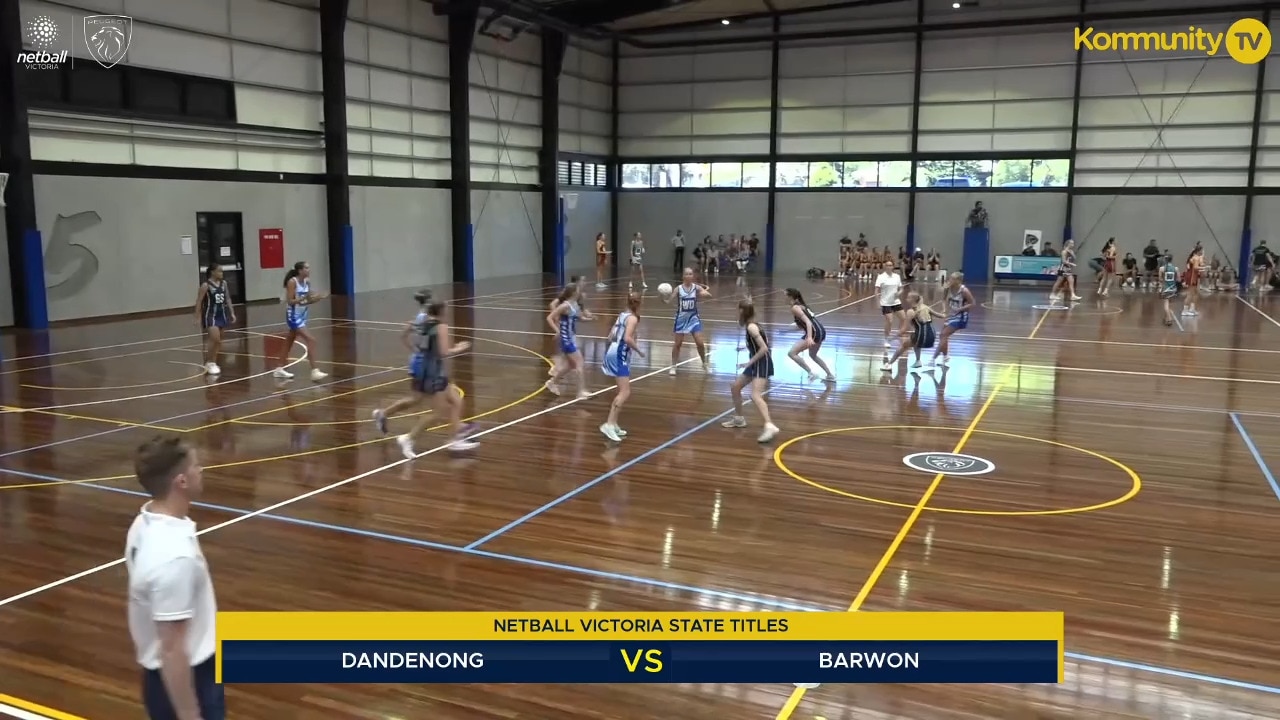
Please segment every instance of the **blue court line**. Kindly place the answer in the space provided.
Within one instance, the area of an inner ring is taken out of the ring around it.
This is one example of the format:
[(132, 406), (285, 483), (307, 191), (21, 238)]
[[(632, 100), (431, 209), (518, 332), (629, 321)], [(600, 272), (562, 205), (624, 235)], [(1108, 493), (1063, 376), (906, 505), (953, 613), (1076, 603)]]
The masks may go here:
[(523, 516), (467, 545), (465, 550), (472, 550), (530, 520), (639, 463), (697, 433), (720, 420), (735, 410), (730, 408), (650, 449), (588, 482), (568, 492)]
[[(541, 560), (520, 556), (462, 547), (391, 534), (273, 514), (263, 514), (258, 517), (283, 523), (431, 549), (561, 571), (593, 577), (691, 593), (763, 606), (780, 610), (807, 612), (832, 612), (840, 610), (834, 606), (823, 607), (730, 591), (719, 590)], [(1140, 663), (1070, 652), (1065, 652), (1067, 658), (1251, 691), (1280, 695), (1280, 687), (1252, 683)], [(75, 486), (149, 499), (145, 492), (89, 483), (82, 483)], [(0, 474), (9, 474), (45, 482), (64, 482), (58, 478), (0, 467)], [(197, 501), (194, 506), (237, 515), (246, 515), (253, 511)]]
[[(388, 373), (394, 370), (388, 369), (347, 378), (331, 380), (330, 382), (304, 386), (283, 392), (249, 399), (226, 405), (186, 413), (154, 421), (147, 421), (151, 424), (160, 424), (185, 418), (233, 408), (274, 398), (331, 386), (346, 382), (350, 382)], [(41, 445), (0, 453), (0, 459), (29, 452), (40, 450), (126, 431), (140, 429), (137, 425), (129, 425), (71, 438), (55, 441)]]
[(1280, 484), (1266, 463), (1251, 437), (1244, 427), (1237, 414), (1233, 412), (1230, 415), (1231, 419), (1259, 468), (1278, 499), (1280, 499)]

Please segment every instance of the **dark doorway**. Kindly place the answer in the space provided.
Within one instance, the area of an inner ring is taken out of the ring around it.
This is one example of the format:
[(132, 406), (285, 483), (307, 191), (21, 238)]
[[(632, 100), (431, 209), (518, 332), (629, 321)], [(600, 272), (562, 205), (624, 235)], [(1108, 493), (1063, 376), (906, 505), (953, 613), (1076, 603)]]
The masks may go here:
[(198, 212), (197, 217), (197, 247), (201, 280), (205, 279), (208, 267), (216, 263), (222, 267), (232, 303), (239, 305), (245, 303), (244, 254), (242, 213), (236, 212)]

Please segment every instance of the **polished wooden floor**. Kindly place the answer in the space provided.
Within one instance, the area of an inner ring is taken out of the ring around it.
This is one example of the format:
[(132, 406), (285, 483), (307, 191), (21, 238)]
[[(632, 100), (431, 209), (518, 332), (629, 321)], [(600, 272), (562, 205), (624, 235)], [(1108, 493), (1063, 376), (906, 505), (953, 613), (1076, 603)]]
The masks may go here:
[[(553, 344), (543, 317), (551, 289), (530, 278), (453, 288), (452, 323), (475, 344), (453, 367), (469, 412), (489, 433), (471, 459), (435, 454), (407, 464), (367, 421), (371, 409), (404, 392), (403, 355), (395, 331), (414, 309), (408, 292), (384, 293), (313, 307), (314, 350), (330, 379), (279, 384), (266, 374), (280, 328), (280, 307), (249, 307), (223, 358), (221, 381), (199, 378), (199, 342), (187, 316), (106, 322), (55, 330), (46, 338), (6, 334), (0, 382), (0, 704), (50, 707), (49, 716), (113, 720), (138, 716), (137, 682), (125, 624), (123, 567), (117, 561), (127, 526), (143, 499), (129, 473), (132, 448), (159, 427), (183, 432), (203, 453), (208, 488), (196, 512), (223, 610), (772, 610), (1061, 610), (1067, 613), (1068, 682), (1059, 686), (824, 686), (792, 698), (792, 686), (254, 686), (229, 689), (230, 717), (266, 720), (391, 717), (460, 720), (847, 718), (1272, 718), (1280, 716), (1280, 498), (1265, 464), (1280, 469), (1280, 298), (1205, 296), (1200, 315), (1165, 329), (1155, 296), (1134, 292), (1045, 313), (1042, 288), (974, 288), (984, 307), (954, 340), (952, 369), (939, 374), (882, 373), (881, 317), (869, 287), (792, 279), (830, 330), (824, 354), (840, 379), (834, 389), (806, 384), (781, 350), (798, 337), (782, 299), (783, 280), (752, 279), (751, 290), (772, 327), (779, 370), (768, 401), (783, 432), (772, 448), (755, 444), (756, 429), (724, 431), (728, 384), (742, 355), (732, 312), (743, 287), (721, 279), (703, 316), (713, 347), (710, 374), (690, 363), (668, 378), (670, 315), (651, 292), (641, 332), (648, 359), (623, 418), (631, 437), (612, 448), (597, 431), (612, 395), (597, 365), (608, 323), (621, 304), (620, 282), (589, 294), (589, 305), (606, 317), (581, 326), (595, 398), (570, 404), (541, 390)], [(934, 479), (902, 464), (910, 452), (951, 451), (971, 427), (962, 451), (996, 463), (991, 475)]]

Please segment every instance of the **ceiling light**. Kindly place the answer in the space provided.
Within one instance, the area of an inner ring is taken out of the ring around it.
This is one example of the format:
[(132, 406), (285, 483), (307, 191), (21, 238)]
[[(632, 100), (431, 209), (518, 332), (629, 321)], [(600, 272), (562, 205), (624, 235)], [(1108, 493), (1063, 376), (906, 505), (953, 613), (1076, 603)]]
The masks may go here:
[(720, 21), (722, 25), (726, 25), (726, 26), (730, 24), (730, 20), (728, 19), (723, 19)]
[(957, 2), (953, 2), (952, 4), (952, 8), (955, 9), (960, 9), (961, 5), (961, 3)]

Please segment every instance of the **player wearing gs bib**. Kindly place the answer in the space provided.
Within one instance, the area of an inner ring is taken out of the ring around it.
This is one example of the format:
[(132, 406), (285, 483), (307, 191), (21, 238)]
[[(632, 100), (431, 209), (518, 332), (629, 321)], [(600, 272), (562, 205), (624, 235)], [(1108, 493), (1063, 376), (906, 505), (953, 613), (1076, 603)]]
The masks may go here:
[(572, 284), (565, 287), (558, 296), (556, 303), (546, 319), (556, 336), (558, 350), (564, 359), (559, 371), (546, 381), (545, 387), (551, 394), (561, 395), (561, 384), (570, 373), (577, 372), (578, 390), (577, 398), (582, 399), (589, 396), (585, 386), (584, 360), (576, 344), (576, 330), (579, 317), (591, 319), (591, 314), (581, 309), (576, 301), (578, 296), (577, 285)]
[[(405, 326), (401, 334), (402, 341), (414, 356), (410, 366), (414, 370), (410, 380), (411, 394), (396, 401), (387, 407), (374, 410), (372, 416), (378, 430), (386, 435), (388, 416), (431, 399), (438, 414), (448, 417), (452, 440), (448, 446), (451, 451), (473, 450), (479, 444), (469, 438), (474, 426), (462, 423), (462, 396), (458, 388), (449, 381), (445, 359), (466, 351), (471, 345), (467, 342), (451, 343), (448, 325), (443, 318), (444, 302), (432, 300), (429, 291), (420, 291), (414, 296), (419, 305), (419, 312), (413, 321)], [(433, 415), (424, 413), (409, 432), (396, 438), (402, 453), (408, 459), (417, 458), (412, 438), (433, 422)]]
[(881, 368), (885, 371), (891, 371), (893, 366), (905, 355), (908, 349), (913, 349), (915, 354), (915, 362), (912, 366), (913, 373), (922, 367), (921, 351), (934, 346), (935, 336), (932, 320), (932, 312), (928, 304), (924, 303), (919, 293), (913, 291), (908, 294), (902, 327), (900, 331), (902, 341), (897, 351)]
[(791, 305), (791, 311), (797, 326), (805, 333), (804, 337), (793, 346), (787, 355), (807, 373), (810, 382), (818, 379), (804, 359), (799, 356), (800, 351), (807, 349), (809, 357), (826, 373), (824, 381), (828, 383), (835, 383), (834, 375), (824, 361), (819, 357), (818, 353), (826, 337), (826, 330), (805, 302), (800, 291), (794, 288), (787, 288), (785, 293)]
[(707, 287), (695, 283), (693, 269), (685, 267), (682, 274), (682, 283), (675, 288), (674, 292), (662, 298), (664, 303), (676, 302), (676, 313), (674, 322), (673, 343), (671, 357), (671, 366), (668, 373), (673, 376), (677, 374), (676, 368), (685, 335), (692, 335), (699, 356), (705, 370), (708, 365), (708, 356), (698, 309), (698, 302), (702, 299), (708, 299), (713, 297)]
[(1163, 301), (1164, 323), (1168, 327), (1174, 324), (1175, 320), (1171, 304), (1173, 299), (1179, 294), (1179, 272), (1171, 253), (1166, 253), (1160, 266), (1158, 272), (1160, 295)]
[(619, 442), (628, 435), (619, 425), (620, 410), (630, 396), (630, 357), (632, 353), (643, 359), (644, 353), (639, 349), (637, 337), (641, 296), (635, 293), (629, 293), (627, 300), (627, 310), (619, 314), (608, 336), (606, 351), (602, 369), (607, 376), (614, 378), (617, 391), (611, 404), (609, 413), (605, 423), (598, 428), (610, 441)]
[(755, 320), (756, 315), (753, 303), (749, 300), (741, 300), (738, 307), (738, 319), (745, 332), (745, 343), (749, 356), (747, 361), (741, 365), (741, 372), (735, 380), (730, 390), (734, 406), (734, 415), (721, 426), (727, 428), (742, 428), (747, 426), (743, 411), (742, 392), (749, 384), (753, 403), (764, 421), (764, 428), (757, 441), (765, 444), (775, 438), (780, 429), (772, 423), (769, 409), (763, 397), (774, 371), (767, 335)]
[(645, 277), (643, 261), (646, 250), (644, 242), (640, 232), (636, 232), (633, 237), (630, 244), (630, 271), (628, 285), (629, 290), (633, 287), (633, 283), (636, 273), (639, 272), (641, 288), (647, 289), (648, 287)]
[(207, 281), (201, 284), (195, 304), (195, 309), (198, 321), (207, 334), (207, 341), (205, 349), (205, 372), (211, 376), (218, 376), (221, 371), (217, 361), (220, 350), (223, 329), (235, 323), (236, 319), (227, 284), (223, 277), (223, 268), (216, 264), (209, 267)]
[(314, 349), (315, 341), (306, 328), (309, 306), (326, 298), (329, 293), (313, 292), (310, 286), (310, 265), (304, 261), (298, 261), (286, 275), (284, 283), (286, 308), (285, 318), (287, 329), (284, 346), (277, 360), (277, 367), (273, 374), (276, 378), (285, 380), (293, 378), (293, 374), (286, 370), (288, 355), (295, 341), (302, 343), (307, 351), (307, 360), (311, 370), (310, 378), (315, 382), (324, 379), (328, 375), (317, 367)]
[(975, 301), (970, 291), (963, 283), (963, 275), (957, 272), (950, 275), (945, 290), (948, 315), (938, 341), (938, 346), (933, 357), (933, 363), (945, 365), (949, 362), (949, 339), (952, 334), (967, 327), (970, 310), (975, 306)]

